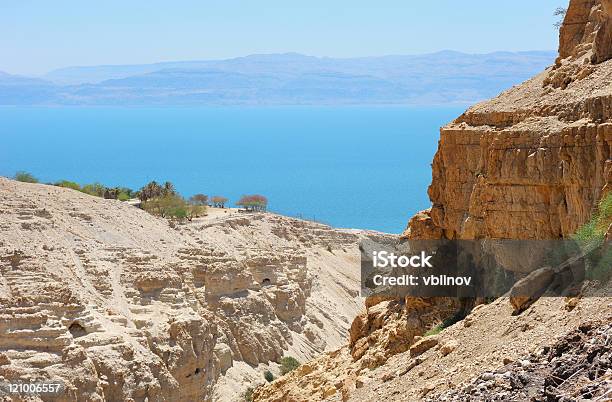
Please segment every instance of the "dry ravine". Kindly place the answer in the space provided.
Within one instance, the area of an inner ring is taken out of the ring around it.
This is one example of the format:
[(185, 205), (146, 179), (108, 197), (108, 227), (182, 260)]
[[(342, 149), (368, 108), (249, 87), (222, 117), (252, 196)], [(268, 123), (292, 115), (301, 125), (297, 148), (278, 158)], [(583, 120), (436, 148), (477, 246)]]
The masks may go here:
[(68, 189), (40, 184), (21, 183), (0, 177), (0, 382), (23, 381), (59, 381), (66, 386), (61, 396), (43, 395), (46, 400), (71, 401), (152, 401), (239, 400), (246, 387), (261, 384), (265, 369), (278, 374), (278, 362), (282, 356), (293, 356), (302, 362), (343, 345), (350, 323), (364, 305), (358, 294), (359, 272), (359, 239), (364, 236), (385, 236), (377, 233), (335, 230), (324, 225), (271, 214), (228, 214), (176, 225), (119, 201), (102, 199)]

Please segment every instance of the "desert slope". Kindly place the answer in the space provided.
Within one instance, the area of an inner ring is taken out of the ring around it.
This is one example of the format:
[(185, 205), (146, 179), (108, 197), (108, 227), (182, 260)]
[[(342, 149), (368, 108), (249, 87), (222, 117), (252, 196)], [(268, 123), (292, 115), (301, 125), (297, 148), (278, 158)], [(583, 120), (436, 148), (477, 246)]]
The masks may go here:
[[(559, 56), (554, 64), (536, 77), (470, 109), (441, 129), (438, 149), (432, 164), (432, 182), (428, 190), (433, 207), (412, 217), (402, 238), (408, 239), (556, 239), (568, 237), (590, 219), (600, 199), (612, 191), (612, 0), (571, 0), (560, 34)], [(429, 328), (460, 311), (451, 299), (420, 299), (407, 297), (403, 300), (367, 299), (367, 311), (354, 319), (350, 332), (350, 342), (341, 349), (321, 356), (290, 375), (258, 390), (255, 395), (257, 401), (370, 400), (414, 401), (419, 400), (518, 400), (521, 389), (494, 396), (487, 388), (466, 390), (475, 379), (489, 371), (507, 369), (518, 360), (538, 361), (557, 338), (562, 339), (587, 321), (609, 322), (612, 318), (609, 286), (594, 293), (584, 292), (585, 297), (567, 300), (552, 297), (540, 299), (520, 314), (511, 307), (508, 298), (501, 298), (488, 305), (479, 305), (464, 319), (446, 329), (438, 336), (422, 337)], [(582, 378), (578, 375), (564, 385), (579, 388)], [(467, 312), (475, 300), (463, 300), (461, 313)], [(509, 264), (506, 269), (519, 277), (527, 275)], [(604, 395), (609, 384), (604, 381), (597, 391), (598, 396)], [(606, 351), (592, 356), (609, 359)], [(606, 237), (612, 239), (612, 225)]]
[(236, 400), (250, 382), (263, 382), (262, 371), (269, 367), (276, 372), (275, 362), (285, 354), (303, 361), (344, 344), (350, 322), (363, 306), (358, 294), (359, 268), (358, 238), (382, 234), (335, 230), (319, 224), (268, 214), (206, 218), (176, 225), (118, 201), (100, 199), (71, 190), (45, 185), (21, 183), (0, 177), (0, 381), (58, 380), (66, 384), (66, 392), (53, 400), (142, 401)]

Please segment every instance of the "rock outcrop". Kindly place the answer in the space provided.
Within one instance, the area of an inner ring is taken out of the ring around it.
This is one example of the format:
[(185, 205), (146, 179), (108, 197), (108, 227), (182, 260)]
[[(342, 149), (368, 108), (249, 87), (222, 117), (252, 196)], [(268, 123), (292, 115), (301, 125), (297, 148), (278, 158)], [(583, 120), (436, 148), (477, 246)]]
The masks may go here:
[(121, 202), (93, 197), (65, 188), (16, 182), (0, 177), (0, 383), (12, 381), (60, 381), (66, 389), (55, 401), (159, 401), (236, 400), (248, 385), (263, 382), (263, 370), (278, 371), (276, 362), (285, 354), (305, 361), (324, 351), (336, 349), (344, 343), (351, 320), (364, 305), (357, 291), (359, 284), (359, 240), (366, 232), (334, 230), (324, 225), (268, 214), (237, 214), (215, 219), (196, 219), (190, 223), (175, 225)]
[[(501, 298), (489, 304), (479, 305), (463, 320), (443, 330), (440, 334), (421, 337), (417, 337), (411, 349), (388, 357), (382, 365), (375, 367), (362, 366), (361, 361), (354, 361), (348, 346), (321, 356), (305, 364), (298, 369), (255, 391), (255, 401), (340, 401), (369, 402), (374, 400), (399, 401), (442, 400), (440, 395), (468, 394), (462, 401), (480, 400), (494, 400), (486, 387), (478, 388), (479, 378), (485, 373), (505, 373), (516, 362), (533, 357), (545, 357), (544, 351), (554, 346), (556, 340), (565, 337), (573, 332), (585, 322), (594, 321), (609, 322), (612, 312), (612, 302), (608, 296), (611, 290), (609, 286), (606, 291), (581, 299), (570, 312), (566, 307), (566, 301), (562, 298), (549, 297), (538, 300), (523, 314), (515, 315), (507, 298)], [(500, 401), (524, 400), (507, 398), (496, 399)], [(484, 381), (496, 380), (496, 375)], [(538, 387), (535, 381), (529, 387)], [(477, 386), (467, 387), (475, 381)], [(493, 383), (492, 387), (502, 388)], [(602, 380), (600, 372), (598, 382)], [(568, 385), (576, 383), (569, 381)]]
[[(571, 0), (560, 34), (559, 56), (555, 64), (536, 77), (503, 93), (496, 98), (473, 106), (457, 119), (441, 129), (438, 149), (432, 164), (432, 182), (428, 192), (433, 206), (411, 218), (402, 239), (557, 239), (569, 236), (589, 220), (599, 200), (612, 189), (612, 2), (608, 0)], [(477, 307), (481, 313), (471, 315), (451, 327), (453, 339), (424, 339), (419, 337), (433, 325), (424, 321), (439, 322), (457, 311), (458, 306), (448, 299), (406, 299), (401, 301), (378, 298), (366, 301), (367, 311), (356, 318), (351, 327), (349, 346), (309, 363), (308, 369), (295, 373), (257, 391), (254, 399), (263, 401), (300, 400), (417, 400), (434, 395), (482, 371), (482, 360), (493, 366), (502, 360), (494, 349), (510, 350), (513, 358), (522, 348), (547, 343), (546, 325), (557, 325), (555, 335), (566, 333), (588, 315), (583, 312), (579, 318), (563, 301), (548, 299), (546, 303), (560, 304), (563, 313), (520, 325), (521, 317), (515, 313), (529, 307), (536, 310), (539, 305), (533, 303), (552, 278), (548, 269), (532, 274), (539, 282), (522, 281), (523, 288), (531, 291), (528, 297), (515, 297), (513, 310), (508, 299), (501, 299), (490, 305)], [(611, 312), (606, 298), (588, 300), (594, 313)], [(538, 326), (537, 336), (501, 341), (506, 334), (517, 331), (527, 332)], [(474, 330), (474, 321), (484, 310), (488, 321), (478, 330)], [(561, 314), (565, 316), (563, 325), (557, 323)], [(462, 305), (465, 314), (472, 306)], [(530, 272), (516, 272), (520, 276), (527, 276)]]
[(554, 239), (570, 235), (590, 218), (593, 208), (605, 192), (610, 191), (612, 180), (612, 37), (612, 14), (609, 0), (572, 0), (560, 33), (560, 54), (555, 65), (536, 77), (505, 92), (496, 98), (474, 106), (454, 121), (441, 129), (439, 147), (433, 161), (432, 182), (428, 192), (433, 204), (430, 213), (431, 221), (425, 219), (413, 220), (408, 230), (416, 235), (442, 232), (445, 238), (475, 239), (483, 238), (534, 239)]

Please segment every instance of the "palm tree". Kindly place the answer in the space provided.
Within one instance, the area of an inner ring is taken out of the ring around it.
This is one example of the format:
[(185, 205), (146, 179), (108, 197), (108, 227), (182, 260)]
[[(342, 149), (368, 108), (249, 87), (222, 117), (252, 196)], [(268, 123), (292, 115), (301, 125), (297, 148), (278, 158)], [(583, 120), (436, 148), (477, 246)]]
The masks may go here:
[(166, 181), (163, 186), (163, 194), (166, 195), (175, 195), (176, 191), (174, 186), (171, 182), (167, 181)]
[(163, 188), (156, 181), (152, 181), (145, 185), (140, 191), (140, 197), (141, 201), (146, 201), (153, 198), (161, 196), (163, 193)]

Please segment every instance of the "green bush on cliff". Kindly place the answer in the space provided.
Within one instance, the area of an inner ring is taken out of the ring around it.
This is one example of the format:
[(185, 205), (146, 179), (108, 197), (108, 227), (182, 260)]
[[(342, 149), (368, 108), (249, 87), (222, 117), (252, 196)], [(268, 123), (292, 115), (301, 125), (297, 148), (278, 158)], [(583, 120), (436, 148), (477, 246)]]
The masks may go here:
[(462, 309), (457, 312), (452, 316), (445, 319), (438, 325), (424, 333), (423, 336), (427, 336), (436, 335), (446, 328), (462, 320), (466, 317), (468, 312)]
[(282, 375), (284, 375), (295, 369), (300, 366), (300, 364), (298, 360), (293, 357), (289, 356), (285, 357), (283, 357), (280, 362), (281, 365), (280, 370)]
[(252, 402), (253, 400), (253, 396), (254, 390), (252, 387), (248, 387), (244, 393), (243, 394), (244, 400), (247, 402)]
[(605, 237), (609, 227), (612, 225), (612, 190), (604, 196), (599, 203), (597, 210), (589, 221), (578, 229), (573, 237), (576, 241), (581, 249), (587, 253), (587, 269), (586, 274), (587, 278), (606, 282), (612, 275), (612, 248), (608, 244), (604, 244)]
[(610, 224), (612, 224), (612, 191), (607, 193), (607, 194), (600, 202), (598, 210), (598, 214), (602, 231), (606, 231)]
[(444, 328), (442, 324), (440, 324), (438, 325), (424, 333), (423, 336), (425, 337), (439, 334)]
[(271, 372), (271, 371), (268, 370), (264, 372), (264, 377), (267, 382), (272, 382), (274, 380), (274, 376)]
[(612, 191), (606, 194), (601, 200), (596, 211), (590, 221), (588, 222), (578, 229), (573, 238), (579, 242), (586, 242), (602, 240), (605, 236), (608, 228), (612, 222)]
[(31, 183), (38, 183), (38, 179), (31, 174), (27, 172), (23, 171), (19, 171), (14, 175), (15, 180), (22, 182)]

